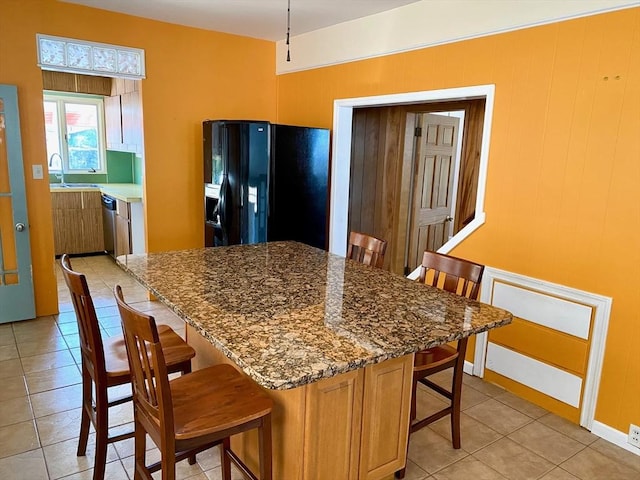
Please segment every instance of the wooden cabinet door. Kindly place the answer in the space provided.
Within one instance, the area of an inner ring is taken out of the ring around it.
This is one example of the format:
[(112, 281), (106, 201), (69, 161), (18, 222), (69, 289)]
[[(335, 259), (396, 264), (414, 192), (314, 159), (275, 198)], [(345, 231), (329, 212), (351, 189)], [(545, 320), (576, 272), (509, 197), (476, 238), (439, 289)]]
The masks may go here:
[(106, 97), (104, 99), (106, 138), (107, 146), (110, 149), (118, 149), (122, 148), (122, 128), (121, 105), (121, 99), (119, 95)]
[(363, 409), (362, 414), (362, 433), (360, 459), (360, 472), (358, 478), (363, 480), (384, 478), (403, 468), (406, 462), (410, 410), (411, 386), (413, 371), (413, 354), (369, 366), (365, 368)]
[(101, 195), (100, 191), (93, 191), (89, 192), (82, 192), (83, 205), (82, 214), (82, 230), (81, 235), (83, 247), (83, 251), (88, 253), (104, 251), (104, 236), (102, 216)]
[(132, 91), (121, 96), (122, 124), (122, 140), (127, 151), (138, 153), (142, 153), (142, 107), (140, 93), (139, 91)]
[(304, 466), (303, 478), (316, 480), (333, 479), (358, 480), (358, 455), (360, 439), (360, 430), (362, 407), (362, 394), (364, 370), (358, 369), (308, 385), (305, 413)]

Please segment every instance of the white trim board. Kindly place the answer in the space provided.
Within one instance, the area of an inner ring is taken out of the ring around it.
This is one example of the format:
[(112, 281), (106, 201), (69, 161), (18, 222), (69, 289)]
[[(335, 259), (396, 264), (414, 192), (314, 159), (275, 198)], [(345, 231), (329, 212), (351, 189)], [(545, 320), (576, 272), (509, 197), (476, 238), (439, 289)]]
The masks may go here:
[(487, 348), (486, 368), (526, 386), (579, 409), (582, 379), (576, 375), (494, 343), (489, 342)]
[(475, 218), (437, 251), (447, 253), (485, 222), (484, 201), (495, 89), (495, 85), (479, 85), (466, 87), (366, 97), (339, 99), (334, 101), (334, 112), (333, 129), (334, 135), (331, 171), (329, 252), (346, 256), (347, 240), (352, 130), (353, 109), (359, 107), (367, 107), (455, 101), (482, 98), (486, 99), (480, 159)]
[(607, 425), (597, 421), (594, 421), (592, 427), (591, 432), (599, 437), (624, 449), (636, 455), (640, 456), (640, 448), (633, 446), (628, 443), (628, 434), (619, 431)]
[[(591, 431), (593, 425), (604, 355), (605, 345), (612, 302), (611, 298), (579, 290), (526, 276), (489, 267), (486, 267), (483, 278), (480, 301), (491, 304), (493, 296), (493, 287), (496, 280), (520, 286), (593, 307), (594, 311), (591, 339), (587, 370), (584, 383), (580, 421), (580, 425)], [(484, 376), (484, 369), (488, 340), (488, 335), (484, 333), (476, 336), (476, 344), (473, 371), (475, 375)]]

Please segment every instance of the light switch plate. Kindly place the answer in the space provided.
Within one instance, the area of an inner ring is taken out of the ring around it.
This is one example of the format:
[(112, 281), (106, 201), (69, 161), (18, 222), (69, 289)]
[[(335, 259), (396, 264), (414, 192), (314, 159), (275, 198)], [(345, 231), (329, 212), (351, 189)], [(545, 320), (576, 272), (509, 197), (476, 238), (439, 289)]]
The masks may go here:
[(42, 165), (38, 164), (34, 165), (32, 165), (32, 173), (33, 179), (43, 179), (43, 169)]

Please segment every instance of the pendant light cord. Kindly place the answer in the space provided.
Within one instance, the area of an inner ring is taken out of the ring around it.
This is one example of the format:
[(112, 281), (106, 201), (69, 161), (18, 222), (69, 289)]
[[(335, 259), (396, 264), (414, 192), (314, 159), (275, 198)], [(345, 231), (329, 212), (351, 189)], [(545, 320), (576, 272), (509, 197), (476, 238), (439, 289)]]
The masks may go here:
[(290, 6), (291, 0), (288, 0), (287, 15), (287, 31), (286, 36), (287, 54), (286, 61), (290, 63)]

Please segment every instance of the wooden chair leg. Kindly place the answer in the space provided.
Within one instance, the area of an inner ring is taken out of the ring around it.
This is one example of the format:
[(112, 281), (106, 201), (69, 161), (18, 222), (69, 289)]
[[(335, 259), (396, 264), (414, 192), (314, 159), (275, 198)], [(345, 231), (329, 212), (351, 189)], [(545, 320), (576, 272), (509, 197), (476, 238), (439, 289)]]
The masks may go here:
[(97, 400), (97, 405), (103, 404), (97, 408), (96, 415), (96, 441), (94, 467), (93, 480), (102, 480), (104, 477), (106, 462), (108, 442), (108, 418), (106, 402), (106, 395), (103, 403)]
[(146, 433), (140, 424), (136, 420), (135, 424), (134, 443), (134, 480), (140, 480), (147, 477), (148, 475), (143, 476), (143, 472), (147, 473), (146, 470)]
[(230, 438), (226, 437), (228, 438), (223, 439), (222, 443), (220, 444), (221, 462), (221, 471), (223, 480), (231, 480), (231, 462), (227, 452), (230, 448)]
[[(186, 374), (191, 373), (192, 370), (190, 361), (188, 361), (183, 367), (181, 371), (181, 375), (185, 375)], [(188, 457), (188, 463), (189, 465), (193, 465), (197, 462), (195, 453), (194, 455)]]
[(272, 446), (271, 423), (271, 415), (269, 414), (262, 419), (262, 425), (259, 429), (259, 443), (260, 477), (261, 480), (272, 480)]
[(77, 451), (77, 456), (85, 456), (88, 439), (90, 424), (90, 420), (89, 411), (92, 407), (92, 379), (83, 367), (82, 378), (82, 403), (81, 422), (78, 446)]
[(176, 465), (175, 456), (175, 452), (171, 451), (172, 452), (163, 452), (162, 459), (162, 480), (175, 480), (175, 473)]

